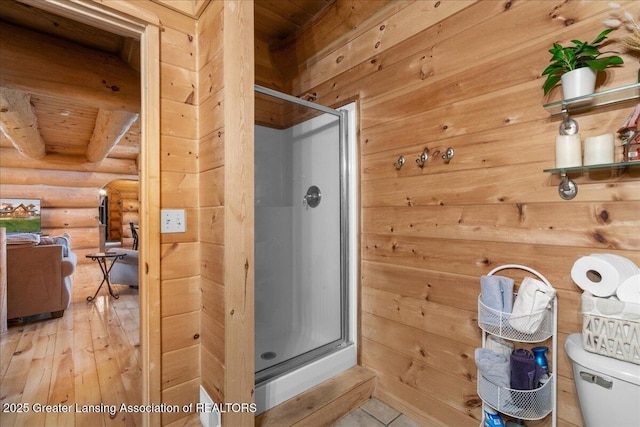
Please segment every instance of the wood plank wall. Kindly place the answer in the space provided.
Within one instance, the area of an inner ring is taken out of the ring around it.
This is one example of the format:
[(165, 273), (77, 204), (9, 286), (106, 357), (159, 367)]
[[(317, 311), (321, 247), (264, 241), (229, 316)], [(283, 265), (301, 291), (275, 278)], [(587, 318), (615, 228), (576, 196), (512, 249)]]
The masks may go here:
[[(199, 222), (198, 165), (198, 108), (196, 103), (197, 73), (197, 47), (196, 20), (163, 6), (150, 2), (133, 2), (158, 16), (162, 24), (160, 35), (160, 94), (161, 100), (160, 123), (160, 152), (161, 208), (186, 210), (186, 233), (161, 234), (161, 248), (160, 252), (161, 272), (160, 306), (161, 316), (161, 399), (164, 404), (184, 405), (198, 401), (200, 378), (200, 306), (201, 296), (199, 288), (200, 272)], [(178, 423), (189, 414), (181, 413), (162, 413), (162, 425)]]
[[(606, 1), (396, 1), (350, 34), (343, 42), (315, 49), (323, 54), (300, 59), (297, 76), (285, 83), (293, 95), (317, 92), (319, 103), (335, 106), (355, 97), (360, 104), (361, 263), (361, 363), (377, 372), (376, 396), (426, 425), (478, 426), (481, 406), (476, 393), (476, 370), (472, 353), (480, 344), (480, 332), (476, 324), (479, 277), (500, 264), (521, 263), (541, 271), (559, 291), (559, 345), (569, 333), (581, 331), (580, 290), (570, 278), (570, 268), (578, 257), (594, 253), (616, 253), (640, 264), (640, 242), (632, 231), (640, 226), (640, 180), (637, 172), (615, 177), (592, 176), (579, 179), (579, 195), (572, 201), (562, 201), (557, 194), (558, 179), (541, 171), (554, 165), (554, 142), (559, 122), (544, 110), (540, 73), (548, 63), (548, 50), (554, 41), (567, 42), (573, 38), (592, 39), (604, 28), (601, 22), (608, 16)], [(561, 347), (559, 351), (559, 426), (582, 426), (569, 363)], [(633, 107), (628, 106), (577, 116), (583, 137), (616, 131)], [(632, 83), (637, 80), (638, 62), (625, 53), (626, 65), (599, 76), (600, 90)], [(414, 162), (425, 147), (433, 156), (422, 170)], [(455, 158), (447, 165), (438, 157), (449, 145), (456, 150)], [(400, 154), (408, 160), (400, 171), (392, 166)], [(549, 425), (549, 419), (533, 425)], [(307, 51), (303, 45), (294, 51)]]
[(223, 31), (224, 17), (224, 2), (213, 1), (204, 11), (198, 23), (198, 65), (198, 93), (200, 141), (199, 150), (200, 154), (198, 179), (200, 207), (200, 231), (202, 308), (201, 313), (202, 334), (201, 357), (202, 365), (207, 367), (202, 373), (202, 384), (215, 402), (225, 402), (225, 294), (224, 269), (225, 237), (224, 233), (225, 215), (225, 150), (226, 142), (224, 112), (225, 105), (223, 80), (224, 76), (224, 35)]
[[(224, 2), (224, 41), (223, 52), (225, 146), (224, 151), (224, 203), (225, 207), (224, 222), (224, 252), (225, 350), (224, 393), (226, 401), (247, 404), (254, 402), (255, 373), (254, 358), (254, 152), (254, 50), (252, 41), (254, 32), (254, 3), (242, 0)], [(249, 411), (237, 412), (226, 412), (222, 414), (222, 425), (252, 426), (254, 422), (254, 414)]]
[[(198, 92), (200, 145), (199, 180), (202, 302), (201, 319), (202, 330), (201, 363), (208, 368), (202, 370), (202, 384), (216, 402), (253, 402), (254, 377), (253, 306), (253, 117), (254, 106), (253, 44), (245, 42), (253, 36), (253, 3), (241, 1), (220, 2), (215, 0), (204, 11), (198, 22), (198, 39), (199, 81)], [(253, 413), (224, 413), (222, 421), (225, 425), (253, 425)]]

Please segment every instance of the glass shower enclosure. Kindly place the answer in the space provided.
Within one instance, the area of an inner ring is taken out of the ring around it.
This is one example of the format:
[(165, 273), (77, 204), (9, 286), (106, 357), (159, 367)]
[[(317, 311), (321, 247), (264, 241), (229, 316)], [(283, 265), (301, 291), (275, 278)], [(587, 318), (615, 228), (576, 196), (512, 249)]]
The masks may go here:
[(345, 138), (347, 116), (345, 112), (331, 109), (268, 89), (256, 86), (255, 171), (255, 350), (256, 384), (264, 383), (332, 352), (348, 344), (349, 331), (348, 312), (348, 242), (347, 154)]

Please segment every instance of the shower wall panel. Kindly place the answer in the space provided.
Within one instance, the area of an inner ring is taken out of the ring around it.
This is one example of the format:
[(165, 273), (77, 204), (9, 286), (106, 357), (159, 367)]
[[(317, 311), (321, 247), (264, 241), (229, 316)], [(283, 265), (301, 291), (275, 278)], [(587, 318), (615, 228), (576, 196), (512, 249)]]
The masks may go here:
[[(339, 128), (336, 116), (324, 115), (283, 130), (278, 130), (259, 126), (255, 126), (255, 245), (256, 261), (255, 286), (256, 334), (256, 371), (261, 370), (341, 338), (340, 215), (340, 183)], [(320, 204), (313, 209), (303, 203), (303, 197), (312, 184), (320, 188), (322, 196)], [(259, 357), (266, 353), (276, 353), (265, 361)]]
[(291, 290), (293, 277), (292, 254), (292, 229), (291, 224), (293, 220), (291, 170), (292, 157), (291, 142), (285, 138), (284, 131), (260, 126), (255, 126), (255, 260), (256, 264), (255, 283), (255, 298), (256, 334), (274, 334), (293, 322), (293, 303)]
[[(339, 129), (337, 117), (324, 115), (291, 127), (286, 131), (288, 139), (293, 140), (293, 192), (294, 196), (293, 213), (294, 263), (293, 278), (295, 285), (293, 289), (294, 297), (295, 320), (314, 342), (326, 343), (339, 339), (341, 314), (340, 295), (340, 189)], [(314, 185), (320, 189), (322, 197), (319, 205), (315, 209), (305, 205), (302, 200), (309, 187)]]

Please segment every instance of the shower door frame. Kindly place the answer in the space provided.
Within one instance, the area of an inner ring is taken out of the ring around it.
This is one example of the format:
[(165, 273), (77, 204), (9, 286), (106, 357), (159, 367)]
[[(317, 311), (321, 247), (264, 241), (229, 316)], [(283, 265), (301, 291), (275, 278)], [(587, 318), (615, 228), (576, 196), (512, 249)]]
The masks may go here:
[(343, 348), (353, 343), (350, 336), (349, 289), (350, 276), (349, 271), (350, 260), (349, 233), (349, 214), (350, 210), (349, 201), (349, 177), (348, 172), (349, 162), (347, 142), (348, 138), (347, 132), (348, 128), (348, 112), (343, 110), (336, 110), (261, 86), (255, 84), (254, 91), (259, 93), (325, 113), (337, 117), (339, 125), (340, 215), (340, 329), (341, 337), (335, 340), (255, 373), (255, 385), (263, 384), (281, 375), (303, 366), (321, 357)]

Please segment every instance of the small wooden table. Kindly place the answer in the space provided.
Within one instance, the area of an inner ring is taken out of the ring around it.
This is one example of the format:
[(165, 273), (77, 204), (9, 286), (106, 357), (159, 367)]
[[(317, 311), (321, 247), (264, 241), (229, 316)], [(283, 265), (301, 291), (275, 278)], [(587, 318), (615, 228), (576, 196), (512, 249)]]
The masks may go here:
[[(119, 295), (114, 293), (110, 281), (110, 272), (117, 259), (122, 259), (127, 255), (123, 253), (105, 253), (101, 252), (99, 253), (89, 254), (85, 256), (91, 259), (99, 264), (103, 274), (103, 278), (100, 285), (97, 290), (94, 296), (88, 296), (86, 300), (90, 302), (94, 300), (105, 282), (106, 282), (109, 293), (113, 298), (118, 299)], [(110, 264), (108, 264), (108, 260), (112, 260)]]

